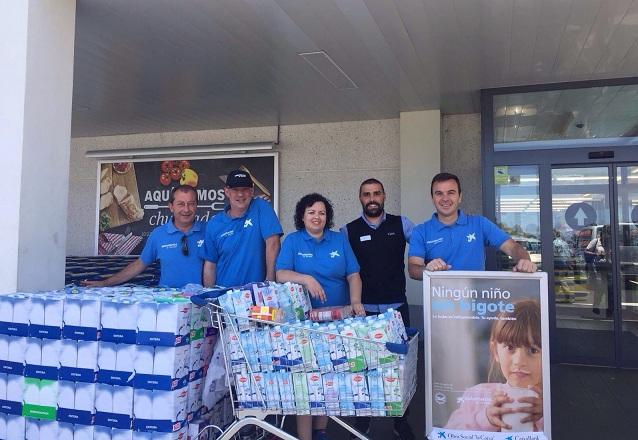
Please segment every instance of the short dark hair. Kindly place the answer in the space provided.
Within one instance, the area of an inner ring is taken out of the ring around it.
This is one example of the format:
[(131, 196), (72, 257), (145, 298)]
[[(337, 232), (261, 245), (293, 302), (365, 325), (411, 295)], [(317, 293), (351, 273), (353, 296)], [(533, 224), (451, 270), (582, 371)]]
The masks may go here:
[(191, 192), (191, 191), (195, 194), (195, 198), (197, 202), (198, 200), (198, 195), (196, 190), (193, 186), (189, 185), (179, 185), (171, 190), (168, 202), (172, 204), (173, 203), (175, 198), (175, 194), (177, 191), (186, 192)]
[(434, 184), (438, 182), (442, 182), (450, 180), (454, 180), (456, 182), (458, 189), (460, 195), (461, 193), (461, 186), (459, 178), (455, 175), (450, 173), (444, 172), (443, 172), (434, 176), (431, 182), (431, 194), (433, 197), (433, 188)]
[(361, 194), (362, 188), (364, 185), (373, 184), (377, 184), (381, 186), (383, 192), (385, 193), (385, 190), (383, 185), (378, 179), (374, 178), (369, 178), (367, 179), (361, 183), (359, 191), (359, 194)]
[(303, 230), (304, 228), (303, 217), (306, 209), (318, 202), (324, 203), (326, 210), (326, 224), (323, 230), (329, 229), (333, 227), (333, 223), (334, 211), (331, 202), (326, 198), (320, 194), (316, 193), (312, 193), (304, 196), (298, 201), (296, 205), (294, 219), (296, 230)]

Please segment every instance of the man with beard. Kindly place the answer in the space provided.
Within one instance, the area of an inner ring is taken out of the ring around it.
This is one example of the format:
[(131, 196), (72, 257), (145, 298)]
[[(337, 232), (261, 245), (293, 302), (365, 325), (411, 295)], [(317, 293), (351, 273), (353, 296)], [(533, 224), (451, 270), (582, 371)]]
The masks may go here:
[[(410, 323), (408, 305), (406, 295), (406, 286), (404, 258), (406, 242), (409, 242), (414, 224), (404, 216), (397, 216), (386, 213), (384, 209), (385, 195), (383, 184), (375, 178), (366, 179), (360, 186), (359, 198), (363, 211), (360, 217), (340, 229), (345, 234), (349, 241), (360, 266), (360, 274), (362, 281), (362, 302), (367, 315), (383, 313), (390, 308), (400, 311), (406, 326)], [(394, 433), (399, 439), (408, 440), (415, 438), (406, 420), (407, 412), (403, 417), (394, 419)], [(370, 419), (358, 416), (356, 426), (359, 431), (368, 432)]]

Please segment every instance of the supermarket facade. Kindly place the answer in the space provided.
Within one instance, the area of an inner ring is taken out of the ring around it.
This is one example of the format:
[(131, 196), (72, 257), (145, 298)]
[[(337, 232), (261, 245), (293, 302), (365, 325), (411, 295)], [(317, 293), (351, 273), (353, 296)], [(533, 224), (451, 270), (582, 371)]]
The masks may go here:
[[(335, 203), (335, 224), (342, 225), (359, 215), (358, 185), (371, 176), (385, 183), (388, 213), (400, 213), (420, 224), (432, 214), (428, 185), (433, 175), (442, 170), (458, 174), (463, 184), (463, 209), (492, 218), (522, 244), (549, 277), (552, 361), (625, 367), (638, 367), (638, 162), (635, 151), (638, 133), (638, 53), (635, 49), (635, 12), (627, 2), (599, 10), (589, 5), (577, 13), (553, 1), (546, 11), (509, 4), (509, 8), (451, 10), (435, 2), (425, 2), (426, 15), (401, 2), (394, 12), (374, 2), (349, 9), (339, 2), (297, 8), (287, 2), (248, 2), (230, 7), (195, 4), (178, 11), (168, 3), (156, 8), (143, 1), (129, 8), (125, 2), (68, 1), (26, 1), (4, 6), (1, 54), (7, 69), (0, 70), (0, 131), (6, 163), (0, 234), (3, 249), (0, 282), (1, 292), (48, 290), (63, 287), (66, 257), (96, 255), (99, 218), (99, 163), (251, 156), (257, 144), (276, 157), (273, 189), (284, 232), (293, 231), (293, 206), (302, 194), (319, 190)], [(598, 236), (605, 244), (605, 266), (591, 274), (583, 251)], [(415, 308), (422, 304), (420, 283), (409, 283), (408, 299)], [(500, 255), (489, 254), (489, 269), (506, 268), (509, 262)], [(421, 33), (418, 20), (427, 18), (430, 27)], [(329, 33), (313, 27), (312, 15)], [(505, 45), (497, 33), (509, 28)]]

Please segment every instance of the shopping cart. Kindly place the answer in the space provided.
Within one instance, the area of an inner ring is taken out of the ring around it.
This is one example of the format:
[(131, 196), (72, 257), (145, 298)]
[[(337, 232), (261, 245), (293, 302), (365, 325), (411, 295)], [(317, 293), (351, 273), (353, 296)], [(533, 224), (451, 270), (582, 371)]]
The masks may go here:
[(338, 330), (336, 326), (323, 327), (319, 330), (308, 322), (280, 323), (227, 313), (216, 299), (227, 290), (205, 292), (191, 298), (192, 302), (202, 306), (212, 326), (219, 329), (233, 409), (236, 420), (224, 430), (212, 424), (201, 430), (214, 429), (221, 433), (217, 440), (229, 440), (244, 427), (254, 425), (285, 440), (298, 439), (282, 430), (283, 422), (277, 427), (264, 419), (270, 415), (324, 415), (329, 417), (357, 438), (367, 440), (367, 437), (339, 418), (345, 416), (398, 417), (404, 414), (416, 390), (417, 377), (418, 333), (412, 329), (406, 329), (407, 342), (398, 344), (374, 341), (367, 335), (363, 337), (350, 328)]

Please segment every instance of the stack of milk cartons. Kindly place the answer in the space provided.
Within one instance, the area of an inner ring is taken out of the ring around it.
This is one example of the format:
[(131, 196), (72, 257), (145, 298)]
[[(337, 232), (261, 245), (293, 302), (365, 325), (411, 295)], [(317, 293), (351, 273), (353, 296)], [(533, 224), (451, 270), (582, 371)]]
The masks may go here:
[(99, 294), (84, 292), (65, 296), (63, 320), (63, 338), (60, 349), (60, 364), (58, 392), (58, 410), (57, 419), (62, 422), (78, 425), (92, 425), (95, 417), (95, 400), (101, 306), (101, 300)]

